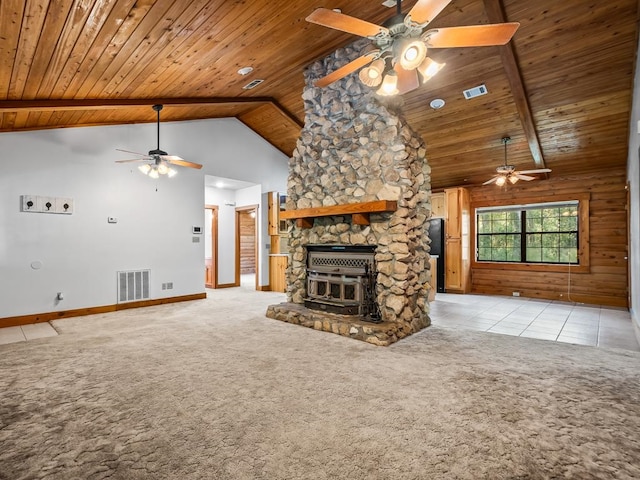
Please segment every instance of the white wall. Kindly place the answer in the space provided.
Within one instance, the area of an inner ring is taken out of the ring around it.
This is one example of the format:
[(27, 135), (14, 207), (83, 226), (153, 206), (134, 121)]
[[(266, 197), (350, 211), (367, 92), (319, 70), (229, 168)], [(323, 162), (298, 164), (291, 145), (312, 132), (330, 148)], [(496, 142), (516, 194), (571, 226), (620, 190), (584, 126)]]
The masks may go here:
[[(261, 185), (262, 192), (275, 191), (286, 191), (289, 158), (235, 118), (218, 119), (168, 123), (162, 125), (161, 129), (166, 125), (171, 127), (170, 131), (161, 130), (161, 146), (165, 151), (177, 154), (188, 160), (203, 164), (203, 170), (205, 174), (245, 181)], [(139, 146), (144, 151), (150, 150), (148, 146)], [(148, 145), (147, 136), (142, 144)]]
[(205, 187), (205, 204), (218, 206), (218, 284), (233, 284), (235, 281), (235, 215), (236, 193), (234, 190), (223, 189), (211, 187)]
[(630, 186), (630, 241), (629, 250), (631, 306), (631, 314), (636, 326), (636, 330), (640, 339), (640, 158), (640, 136), (639, 132), (640, 124), (640, 66), (636, 60), (636, 67), (630, 130), (627, 180)]
[[(287, 161), (285, 156), (235, 119), (164, 123), (161, 127), (161, 149), (204, 165), (202, 170), (180, 168), (177, 177), (153, 180), (137, 171), (136, 164), (116, 164), (114, 160), (132, 157), (114, 150), (120, 148), (144, 153), (156, 147), (156, 124), (76, 128), (0, 134), (0, 309), (0, 318), (112, 304), (116, 303), (116, 271), (151, 268), (151, 299), (204, 292), (204, 239), (193, 244), (191, 226), (203, 226), (204, 174), (208, 174), (261, 183), (263, 191), (280, 190), (286, 185)], [(73, 215), (20, 213), (20, 194), (73, 197), (76, 209)], [(173, 282), (174, 290), (161, 290), (161, 283)], [(66, 297), (60, 303), (54, 299), (60, 290)], [(118, 217), (118, 224), (106, 223), (109, 216)], [(35, 270), (30, 265), (36, 261), (42, 262), (42, 268)]]
[(268, 259), (269, 247), (268, 248), (269, 237), (267, 233), (267, 225), (262, 218), (262, 211), (267, 209), (267, 204), (263, 204), (263, 198), (261, 184), (238, 190), (230, 190), (209, 186), (205, 187), (205, 203), (209, 205), (215, 205), (219, 206), (218, 231), (218, 284), (227, 284), (235, 282), (235, 237), (236, 233), (235, 216), (236, 208), (252, 205), (258, 205), (257, 223), (258, 235), (258, 244), (259, 286), (269, 285)]

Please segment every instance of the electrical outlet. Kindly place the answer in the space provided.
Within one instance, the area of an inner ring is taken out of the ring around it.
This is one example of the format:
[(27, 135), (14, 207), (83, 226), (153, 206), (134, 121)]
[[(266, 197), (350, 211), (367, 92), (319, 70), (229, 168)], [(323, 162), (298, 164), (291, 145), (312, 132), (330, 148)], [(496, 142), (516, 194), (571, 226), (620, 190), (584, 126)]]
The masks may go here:
[(518, 291), (513, 291), (512, 294), (514, 297), (518, 297), (520, 296), (520, 292)]
[(64, 214), (73, 214), (73, 199), (71, 198), (60, 197), (55, 199), (55, 213)]
[(39, 197), (34, 195), (21, 195), (21, 212), (39, 212)]

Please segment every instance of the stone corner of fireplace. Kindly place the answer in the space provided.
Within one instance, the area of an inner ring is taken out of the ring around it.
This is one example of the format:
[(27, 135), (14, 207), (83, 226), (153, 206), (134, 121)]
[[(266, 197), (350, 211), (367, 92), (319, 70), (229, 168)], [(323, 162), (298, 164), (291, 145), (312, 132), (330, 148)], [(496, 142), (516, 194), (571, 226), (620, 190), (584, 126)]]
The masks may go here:
[(379, 346), (388, 346), (430, 325), (430, 318), (426, 315), (421, 319), (417, 319), (413, 322), (411, 327), (393, 322), (369, 323), (358, 316), (341, 315), (312, 310), (307, 308), (303, 305), (291, 302), (282, 303), (268, 306), (265, 316), (269, 318), (326, 332), (337, 334)]

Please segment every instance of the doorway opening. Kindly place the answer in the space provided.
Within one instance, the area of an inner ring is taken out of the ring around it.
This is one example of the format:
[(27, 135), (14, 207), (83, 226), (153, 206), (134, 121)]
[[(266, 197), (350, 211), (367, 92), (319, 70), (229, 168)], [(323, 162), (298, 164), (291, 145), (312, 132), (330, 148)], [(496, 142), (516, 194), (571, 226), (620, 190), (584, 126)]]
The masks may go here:
[(253, 277), (254, 288), (258, 290), (259, 280), (258, 249), (258, 205), (250, 205), (236, 208), (236, 253), (235, 282), (237, 286), (241, 286), (241, 278), (249, 279)]
[(214, 289), (218, 287), (218, 247), (218, 205), (205, 205), (205, 287)]

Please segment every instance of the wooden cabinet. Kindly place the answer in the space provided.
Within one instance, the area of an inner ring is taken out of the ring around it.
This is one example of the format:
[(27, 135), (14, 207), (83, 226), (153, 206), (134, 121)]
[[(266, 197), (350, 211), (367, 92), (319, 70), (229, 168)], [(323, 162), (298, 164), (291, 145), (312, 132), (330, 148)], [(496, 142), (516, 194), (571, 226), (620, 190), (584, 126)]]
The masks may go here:
[(432, 218), (445, 218), (446, 214), (445, 203), (445, 193), (443, 192), (441, 193), (436, 193), (431, 195), (431, 209), (432, 215), (431, 213)]
[(430, 258), (430, 278), (429, 282), (431, 287), (428, 294), (428, 301), (432, 303), (435, 299), (437, 288), (437, 258)]
[(215, 288), (214, 273), (212, 258), (205, 258), (205, 288)]
[(470, 217), (469, 194), (465, 188), (459, 187), (445, 190), (445, 206), (446, 210), (445, 221), (445, 291), (451, 293), (467, 293), (470, 288)]
[(269, 282), (271, 291), (286, 292), (286, 270), (288, 262), (288, 256), (281, 254), (286, 252), (286, 247), (287, 241), (281, 238), (280, 212), (283, 207), (283, 200), (285, 197), (277, 192), (268, 192), (268, 232), (270, 239), (269, 276)]
[(268, 234), (271, 236), (275, 236), (279, 234), (279, 196), (278, 192), (268, 192), (268, 198), (267, 202), (268, 210)]
[(288, 256), (284, 255), (272, 255), (269, 257), (270, 275), (270, 283), (271, 291), (284, 292), (286, 291), (286, 271), (288, 264)]

